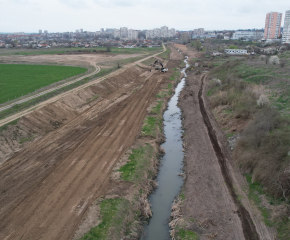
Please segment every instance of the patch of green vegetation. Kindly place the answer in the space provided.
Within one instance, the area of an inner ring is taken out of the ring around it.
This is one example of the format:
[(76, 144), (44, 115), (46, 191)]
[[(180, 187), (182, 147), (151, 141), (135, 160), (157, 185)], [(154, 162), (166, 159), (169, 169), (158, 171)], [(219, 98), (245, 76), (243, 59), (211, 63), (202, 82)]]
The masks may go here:
[(184, 192), (183, 194), (182, 192), (179, 196), (181, 200), (184, 200), (185, 198)]
[(38, 97), (30, 100), (23, 103), (14, 105), (10, 108), (0, 112), (0, 119), (6, 118), (6, 117), (26, 109), (46, 100), (50, 98), (65, 92), (82, 85), (89, 82), (90, 81), (108, 74), (118, 69), (119, 68), (110, 68), (108, 69), (103, 69), (98, 73), (90, 77), (81, 80), (54, 91)]
[(180, 228), (177, 233), (176, 235), (176, 239), (179, 240), (198, 240), (199, 238), (198, 234), (195, 232), (183, 229), (184, 228)]
[(167, 96), (167, 92), (163, 91), (160, 91), (156, 96), (156, 98), (160, 98), (163, 99)]
[(159, 114), (160, 114), (163, 103), (163, 101), (158, 101), (158, 102), (157, 106), (152, 108), (152, 113)]
[(170, 54), (170, 50), (167, 46), (166, 49), (167, 50), (163, 52), (158, 55), (158, 57), (160, 57), (166, 60), (169, 59)]
[(229, 139), (231, 137), (236, 133), (231, 132), (233, 133), (227, 133), (226, 135)]
[[(79, 47), (74, 47), (70, 48), (61, 48), (39, 49), (8, 49), (0, 50), (0, 56), (9, 55), (33, 55), (54, 54), (64, 54), (74, 52), (87, 52), (89, 53), (94, 51), (98, 51), (107, 52), (107, 48), (105, 47), (82, 48)], [(159, 52), (163, 49), (162, 47), (150, 48), (123, 48), (111, 47), (110, 49), (110, 53), (113, 54), (154, 54)]]
[(156, 132), (157, 122), (158, 121), (157, 117), (147, 117), (145, 120), (145, 124), (146, 124), (142, 129), (142, 130), (144, 133), (144, 135), (148, 135), (155, 136)]
[(89, 100), (88, 99), (87, 103), (91, 102), (100, 96), (98, 94), (94, 96)]
[[(103, 200), (100, 205), (101, 209), (100, 213), (102, 217), (102, 221), (99, 225), (94, 228), (93, 228), (86, 234), (80, 239), (83, 240), (97, 240), (101, 239), (103, 240), (107, 239), (108, 233), (109, 230), (112, 225), (116, 224), (115, 220), (120, 220), (115, 218), (117, 214), (118, 210), (118, 206), (125, 200), (121, 199), (106, 199), (108, 200)], [(119, 223), (117, 222), (117, 224), (121, 224)]]
[(20, 118), (17, 119), (12, 121), (0, 127), (0, 133), (4, 131), (5, 130), (7, 130), (7, 127), (10, 125), (16, 125), (18, 123), (19, 119)]
[(231, 45), (227, 48), (230, 49), (238, 49), (238, 47), (234, 45)]
[(244, 174), (246, 178), (249, 185), (249, 191), (248, 196), (258, 207), (263, 217), (265, 224), (270, 227), (274, 226), (277, 228), (278, 234), (279, 239), (284, 240), (288, 240), (290, 235), (290, 220), (288, 219), (281, 220), (276, 222), (271, 221), (270, 216), (271, 213), (270, 210), (261, 205), (262, 200), (261, 202), (260, 195), (265, 195), (270, 204), (274, 205), (278, 205), (282, 203), (284, 199), (277, 199), (273, 197), (267, 195), (263, 189), (263, 186), (256, 182), (252, 182), (252, 176), (249, 174)]
[(35, 137), (33, 136), (26, 138), (20, 138), (20, 144), (23, 144), (25, 142), (30, 141)]
[(152, 57), (142, 62), (144, 64), (150, 66), (152, 66), (156, 60), (154, 57)]
[[(123, 180), (127, 181), (131, 181), (136, 183), (140, 183), (144, 178), (144, 176), (151, 163), (151, 159), (153, 156), (153, 147), (149, 144), (144, 144), (146, 145), (139, 147), (141, 148), (133, 149), (132, 148), (132, 152), (129, 157), (129, 162), (125, 165), (121, 167), (119, 171), (122, 173), (121, 176)], [(152, 177), (149, 173), (148, 178)]]
[(181, 63), (179, 65), (180, 68), (185, 68), (186, 66), (185, 62), (183, 61), (185, 60), (181, 60)]
[(88, 69), (79, 67), (59, 66), (37, 65), (10, 64), (0, 64), (0, 104), (28, 94), (33, 92), (38, 89), (67, 78), (81, 74), (86, 72)]
[(169, 83), (168, 85), (168, 89), (172, 89), (172, 83)]

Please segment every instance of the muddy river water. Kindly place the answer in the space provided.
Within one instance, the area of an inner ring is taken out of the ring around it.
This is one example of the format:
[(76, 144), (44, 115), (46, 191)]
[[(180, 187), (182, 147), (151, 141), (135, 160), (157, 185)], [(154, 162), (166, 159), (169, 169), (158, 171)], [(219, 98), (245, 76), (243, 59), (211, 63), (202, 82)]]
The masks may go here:
[(170, 239), (170, 231), (168, 222), (171, 212), (171, 206), (177, 194), (178, 195), (183, 184), (183, 178), (177, 175), (182, 172), (184, 154), (182, 150), (183, 149), (182, 142), (182, 135), (183, 131), (182, 128), (181, 111), (177, 104), (180, 93), (184, 86), (186, 74), (185, 71), (188, 66), (187, 60), (184, 60), (186, 67), (181, 71), (185, 76), (177, 86), (174, 95), (170, 100), (168, 104), (168, 109), (165, 111), (163, 116), (164, 120), (164, 133), (167, 141), (160, 146), (165, 149), (165, 155), (161, 158), (159, 171), (157, 179), (158, 187), (155, 192), (151, 195), (149, 199), (152, 206), (153, 215), (149, 223), (145, 228), (145, 233), (141, 240), (165, 240)]

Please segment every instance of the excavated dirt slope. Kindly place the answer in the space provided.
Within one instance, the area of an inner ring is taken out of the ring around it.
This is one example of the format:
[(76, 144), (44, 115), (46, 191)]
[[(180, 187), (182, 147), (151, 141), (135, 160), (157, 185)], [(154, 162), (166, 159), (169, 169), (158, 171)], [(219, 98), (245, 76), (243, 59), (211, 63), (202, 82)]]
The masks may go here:
[(11, 125), (4, 131), (0, 132), (0, 164), (2, 163), (14, 154), (14, 152), (18, 151), (30, 144), (30, 142), (26, 140), (37, 139), (58, 128), (62, 125), (67, 123), (82, 113), (87, 109), (94, 105), (98, 107), (97, 109), (101, 110), (108, 106), (122, 95), (131, 91), (136, 85), (141, 84), (144, 79), (149, 73), (137, 67), (133, 67), (115, 76), (110, 78), (98, 84), (93, 85), (84, 89), (79, 90), (67, 95), (58, 101), (49, 104), (21, 118), (15, 126)]
[[(162, 80), (167, 75), (142, 70), (136, 66), (117, 76), (69, 95), (57, 102), (48, 105), (20, 119), (17, 125), (8, 127), (1, 135), (1, 158), (3, 163), (0, 167), (0, 239), (70, 239), (92, 201), (101, 195), (108, 186), (110, 174), (116, 162), (126, 149), (132, 145), (139, 132), (148, 107), (153, 96), (157, 94)], [(24, 147), (18, 143), (21, 137), (33, 136), (35, 140), (28, 144), (18, 153), (12, 153)]]

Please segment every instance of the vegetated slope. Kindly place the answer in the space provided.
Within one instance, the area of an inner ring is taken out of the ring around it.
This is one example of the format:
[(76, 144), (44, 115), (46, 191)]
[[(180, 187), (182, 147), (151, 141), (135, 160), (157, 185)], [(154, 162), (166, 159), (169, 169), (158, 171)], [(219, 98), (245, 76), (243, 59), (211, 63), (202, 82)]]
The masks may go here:
[(0, 64), (0, 75), (1, 81), (0, 100), (0, 104), (9, 101), (27, 94), (33, 92), (38, 89), (67, 78), (86, 72), (88, 69), (79, 67), (59, 66), (35, 65), (10, 64)]
[(233, 155), (235, 161), (247, 178), (249, 185), (248, 195), (251, 200), (256, 203), (261, 212), (261, 218), (263, 218), (266, 225), (270, 227), (275, 226), (277, 229), (279, 239), (289, 239), (289, 230), (290, 222), (288, 218), (289, 214), (289, 203), (287, 200), (290, 196), (289, 186), (290, 182), (289, 167), (290, 159), (289, 154), (290, 135), (289, 128), (290, 124), (289, 113), (289, 102), (288, 98), (289, 90), (289, 83), (285, 80), (286, 76), (285, 69), (277, 65), (268, 65), (257, 58), (240, 61), (230, 61), (225, 63), (212, 71), (212, 77), (218, 77), (221, 81), (213, 80), (210, 81), (208, 95), (210, 95), (210, 102), (219, 122), (223, 127), (230, 138), (232, 143)]
[[(41, 139), (33, 142), (30, 146), (7, 161), (0, 167), (0, 188), (2, 193), (0, 197), (0, 209), (1, 213), (0, 226), (1, 230), (0, 237), (8, 239), (22, 238), (27, 239), (69, 239), (92, 201), (102, 194), (103, 190), (108, 186), (109, 175), (116, 162), (128, 147), (132, 145), (140, 129), (152, 96), (156, 95), (163, 76), (158, 74), (150, 78), (151, 72), (142, 74), (142, 70), (135, 67), (132, 74), (123, 74), (120, 78), (116, 77), (114, 81), (105, 81), (99, 85), (90, 87), (90, 91), (96, 90), (95, 94), (106, 94), (105, 84), (113, 89), (119, 88), (115, 93), (118, 97), (109, 97), (105, 100), (94, 104), (86, 110), (81, 105), (72, 104), (79, 115), (69, 121), (58, 129), (49, 133)], [(40, 118), (41, 110), (34, 116)], [(135, 92), (136, 87), (142, 86)], [(125, 91), (127, 95), (123, 96)]]

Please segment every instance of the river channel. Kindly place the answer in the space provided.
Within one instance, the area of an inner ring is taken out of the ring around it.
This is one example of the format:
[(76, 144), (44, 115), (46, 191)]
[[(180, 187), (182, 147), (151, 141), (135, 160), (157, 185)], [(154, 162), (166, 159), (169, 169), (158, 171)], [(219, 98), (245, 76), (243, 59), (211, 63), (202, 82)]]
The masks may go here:
[(183, 178), (177, 175), (182, 172), (184, 154), (182, 150), (183, 149), (182, 142), (182, 137), (183, 129), (182, 131), (181, 109), (177, 106), (178, 102), (178, 98), (184, 86), (186, 75), (185, 71), (188, 66), (187, 57), (185, 61), (186, 67), (180, 72), (184, 73), (184, 77), (175, 89), (175, 93), (168, 103), (168, 107), (163, 116), (164, 122), (164, 132), (166, 140), (167, 141), (160, 146), (165, 150), (165, 155), (160, 160), (160, 166), (157, 180), (158, 184), (158, 188), (153, 192), (149, 198), (152, 207), (153, 215), (149, 223), (145, 228), (145, 233), (141, 240), (169, 240), (170, 238), (169, 220), (171, 213), (171, 206), (177, 194), (178, 195), (183, 184)]

